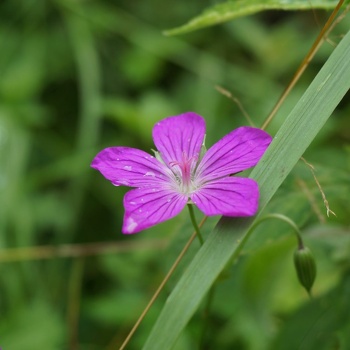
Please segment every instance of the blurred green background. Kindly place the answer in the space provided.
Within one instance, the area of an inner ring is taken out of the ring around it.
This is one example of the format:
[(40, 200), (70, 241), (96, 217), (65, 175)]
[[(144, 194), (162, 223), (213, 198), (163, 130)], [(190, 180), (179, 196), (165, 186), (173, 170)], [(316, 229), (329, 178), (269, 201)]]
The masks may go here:
[[(0, 2), (0, 344), (2, 350), (73, 349), (91, 350), (117, 349), (131, 328), (192, 232), (186, 212), (168, 222), (133, 236), (123, 236), (120, 232), (123, 214), (122, 199), (127, 189), (114, 187), (98, 173), (90, 168), (90, 162), (97, 152), (108, 146), (124, 145), (150, 151), (153, 146), (151, 132), (155, 121), (191, 110), (206, 118), (208, 147), (231, 130), (247, 123), (237, 104), (216, 90), (215, 85), (223, 86), (238, 99), (257, 126), (261, 125), (296, 70), (329, 14), (325, 11), (287, 12), (271, 11), (178, 37), (164, 37), (161, 31), (182, 24), (215, 1), (176, 1), (165, 3), (158, 0), (137, 1), (7, 0)], [(322, 197), (309, 169), (300, 161), (265, 211), (282, 213), (292, 218), (301, 228), (308, 246), (314, 251), (319, 267), (312, 301), (298, 283), (292, 262), (295, 239), (284, 223), (269, 221), (258, 228), (229, 277), (220, 283), (216, 291), (204, 349), (350, 349), (350, 234), (349, 177), (350, 167), (350, 107), (348, 94), (304, 157), (316, 167), (316, 175), (336, 216), (327, 219)], [(349, 18), (345, 18), (332, 32), (268, 129), (273, 136), (286, 116), (349, 27)], [(198, 248), (198, 242), (194, 242), (188, 254), (129, 344), (129, 349), (140, 349), (178, 277)], [(197, 349), (203, 316), (199, 310), (178, 342), (177, 349)], [(215, 224), (217, 218), (210, 218), (203, 229), (205, 236)], [(22, 248), (45, 246), (30, 254)], [(68, 244), (80, 244), (74, 248), (52, 249)]]

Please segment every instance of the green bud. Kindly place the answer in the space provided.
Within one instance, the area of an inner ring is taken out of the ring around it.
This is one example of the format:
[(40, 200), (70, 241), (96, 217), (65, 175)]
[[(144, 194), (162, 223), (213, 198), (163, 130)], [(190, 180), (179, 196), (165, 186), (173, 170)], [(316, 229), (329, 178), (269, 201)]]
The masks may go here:
[(294, 262), (298, 277), (301, 284), (307, 291), (310, 294), (316, 275), (316, 264), (313, 255), (310, 250), (306, 247), (302, 247), (295, 250), (294, 255)]

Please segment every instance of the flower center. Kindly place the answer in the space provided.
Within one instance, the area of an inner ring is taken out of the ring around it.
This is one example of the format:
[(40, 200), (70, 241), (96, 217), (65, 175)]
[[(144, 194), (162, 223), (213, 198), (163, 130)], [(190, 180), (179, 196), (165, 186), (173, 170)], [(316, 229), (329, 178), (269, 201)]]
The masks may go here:
[(169, 165), (174, 169), (172, 169), (175, 175), (179, 188), (182, 193), (188, 194), (194, 189), (193, 180), (193, 172), (195, 168), (197, 161), (195, 157), (188, 158), (187, 154), (184, 151), (182, 154), (182, 158), (181, 162), (175, 161), (170, 162)]

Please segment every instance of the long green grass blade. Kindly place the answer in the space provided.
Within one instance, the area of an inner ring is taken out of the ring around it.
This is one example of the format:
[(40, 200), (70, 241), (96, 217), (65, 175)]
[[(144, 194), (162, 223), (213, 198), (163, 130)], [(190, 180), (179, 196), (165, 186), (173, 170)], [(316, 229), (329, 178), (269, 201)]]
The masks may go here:
[[(350, 31), (338, 45), (326, 63), (285, 121), (262, 159), (250, 175), (259, 183), (261, 196), (260, 203), (260, 212), (266, 205), (325, 123), (350, 87)], [(242, 245), (249, 237), (249, 228), (255, 218), (236, 219), (223, 217), (219, 222), (202, 247), (198, 252), (169, 297), (143, 349), (148, 350), (165, 350), (173, 347), (179, 335), (199, 306), (207, 292), (231, 257), (238, 254)]]
[(255, 13), (267, 10), (299, 10), (322, 9), (331, 9), (335, 7), (339, 1), (335, 0), (296, 0), (292, 1), (278, 0), (238, 0), (234, 1), (230, 0), (225, 2), (217, 4), (207, 9), (201, 14), (195, 17), (187, 23), (179, 27), (165, 31), (164, 35), (174, 35), (181, 34), (200, 29), (206, 27), (232, 20), (236, 18), (254, 14)]

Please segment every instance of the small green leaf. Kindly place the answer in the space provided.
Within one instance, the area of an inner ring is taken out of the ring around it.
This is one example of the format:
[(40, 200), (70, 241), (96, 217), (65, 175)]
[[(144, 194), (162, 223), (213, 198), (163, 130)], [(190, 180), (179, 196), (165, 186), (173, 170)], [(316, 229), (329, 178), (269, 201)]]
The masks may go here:
[(236, 18), (254, 14), (266, 10), (300, 10), (323, 9), (333, 9), (339, 1), (335, 0), (267, 0), (263, 1), (255, 0), (230, 0), (225, 2), (218, 4), (208, 8), (201, 14), (195, 17), (185, 24), (179, 27), (165, 31), (164, 35), (174, 35), (181, 34), (196, 30), (217, 24), (226, 22)]

